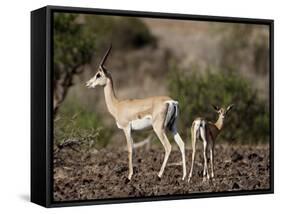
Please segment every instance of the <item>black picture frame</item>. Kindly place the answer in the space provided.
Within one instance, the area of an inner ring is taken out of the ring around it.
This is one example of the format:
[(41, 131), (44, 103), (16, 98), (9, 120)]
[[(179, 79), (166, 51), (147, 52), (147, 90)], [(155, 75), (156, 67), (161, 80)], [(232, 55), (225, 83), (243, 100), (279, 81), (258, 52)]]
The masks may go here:
[[(182, 199), (233, 196), (243, 195), (266, 194), (274, 192), (274, 21), (267, 19), (260, 19), (214, 16), (163, 13), (117, 10), (71, 7), (52, 6), (47, 6), (31, 12), (31, 201), (45, 207), (54, 207), (84, 205), (135, 202)], [(125, 198), (79, 201), (55, 202), (52, 198), (53, 189), (52, 162), (53, 128), (52, 93), (53, 50), (52, 48), (53, 44), (52, 37), (53, 31), (52, 24), (54, 12), (65, 12), (91, 14), (113, 15), (138, 17), (176, 19), (186, 20), (209, 21), (231, 23), (246, 23), (268, 25), (270, 29), (270, 103), (270, 188), (265, 190), (225, 192), (213, 193), (193, 193), (189, 195), (159, 196), (137, 198)]]

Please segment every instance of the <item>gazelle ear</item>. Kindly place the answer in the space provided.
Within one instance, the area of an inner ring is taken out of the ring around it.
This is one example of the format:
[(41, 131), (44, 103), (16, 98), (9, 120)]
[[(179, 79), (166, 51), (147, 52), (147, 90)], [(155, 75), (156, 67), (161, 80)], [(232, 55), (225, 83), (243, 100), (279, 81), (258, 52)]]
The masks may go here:
[(217, 112), (218, 110), (219, 112), (219, 107), (215, 105), (212, 104), (213, 109)]
[(227, 113), (233, 108), (234, 104), (232, 104), (228, 106), (226, 110), (226, 114)]

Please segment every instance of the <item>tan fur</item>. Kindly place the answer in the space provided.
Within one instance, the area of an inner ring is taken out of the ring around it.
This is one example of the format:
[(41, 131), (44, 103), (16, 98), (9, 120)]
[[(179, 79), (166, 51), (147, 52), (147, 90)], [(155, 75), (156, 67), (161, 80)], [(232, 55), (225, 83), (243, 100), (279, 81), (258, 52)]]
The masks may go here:
[[(104, 87), (105, 100), (108, 110), (113, 117), (116, 121), (118, 127), (123, 130), (126, 138), (128, 151), (128, 158), (129, 172), (128, 177), (130, 180), (133, 174), (132, 157), (133, 140), (131, 135), (132, 127), (132, 123), (134, 120), (134, 124), (138, 120), (144, 117), (148, 116), (152, 118), (152, 127), (154, 131), (158, 137), (163, 146), (165, 150), (165, 156), (158, 176), (161, 177), (163, 173), (171, 151), (171, 146), (169, 141), (166, 135), (167, 130), (164, 124), (167, 117), (167, 110), (169, 107), (166, 102), (171, 101), (175, 106), (178, 103), (167, 96), (163, 96), (149, 97), (144, 99), (140, 99), (118, 100), (115, 94), (113, 85), (113, 81), (110, 72), (102, 66), (111, 50), (109, 49), (104, 57), (100, 66), (97, 72), (94, 77), (89, 80), (86, 85), (90, 88), (93, 88), (99, 85)], [(184, 179), (186, 175), (186, 171), (185, 154), (184, 143), (178, 133), (175, 124), (173, 123), (172, 131), (174, 138), (180, 149), (182, 156), (183, 175), (182, 179)]]
[[(192, 158), (191, 169), (189, 174), (188, 181), (189, 183), (192, 176), (193, 169), (195, 157), (196, 147), (196, 142), (198, 138), (203, 141), (203, 151), (204, 161), (203, 180), (205, 180), (206, 175), (208, 180), (209, 178), (209, 174), (208, 170), (206, 152), (208, 146), (210, 154), (211, 172), (211, 176), (213, 179), (214, 175), (214, 166), (213, 162), (214, 148), (215, 141), (217, 137), (221, 131), (223, 127), (225, 117), (227, 113), (233, 106), (234, 105), (229, 105), (226, 110), (223, 108), (217, 109), (219, 108), (215, 107), (216, 111), (219, 115), (218, 119), (215, 123), (208, 121), (203, 118), (199, 117), (194, 120), (191, 127), (191, 131), (192, 153)], [(199, 123), (200, 125), (201, 126), (197, 127)]]

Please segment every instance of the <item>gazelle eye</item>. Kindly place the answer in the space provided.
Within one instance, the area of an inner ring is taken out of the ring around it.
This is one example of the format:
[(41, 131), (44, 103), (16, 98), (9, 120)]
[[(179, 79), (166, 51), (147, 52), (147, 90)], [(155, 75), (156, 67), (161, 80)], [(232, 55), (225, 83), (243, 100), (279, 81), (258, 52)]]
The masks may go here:
[(96, 76), (96, 78), (100, 78), (101, 76), (99, 72)]

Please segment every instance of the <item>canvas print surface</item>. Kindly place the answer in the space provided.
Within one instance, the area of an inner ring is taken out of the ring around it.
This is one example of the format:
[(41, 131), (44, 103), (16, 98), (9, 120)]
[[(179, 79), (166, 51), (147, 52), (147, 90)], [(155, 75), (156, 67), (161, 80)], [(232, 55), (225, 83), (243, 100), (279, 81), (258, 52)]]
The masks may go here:
[(52, 19), (53, 39), (53, 143), (52, 147), (53, 191), (53, 201), (58, 202), (103, 199), (133, 198), (157, 196), (189, 195), (201, 193), (235, 192), (259, 190), (268, 190), (270, 186), (270, 93), (269, 89), (270, 61), (270, 30), (268, 25), (168, 19), (55, 12)]

